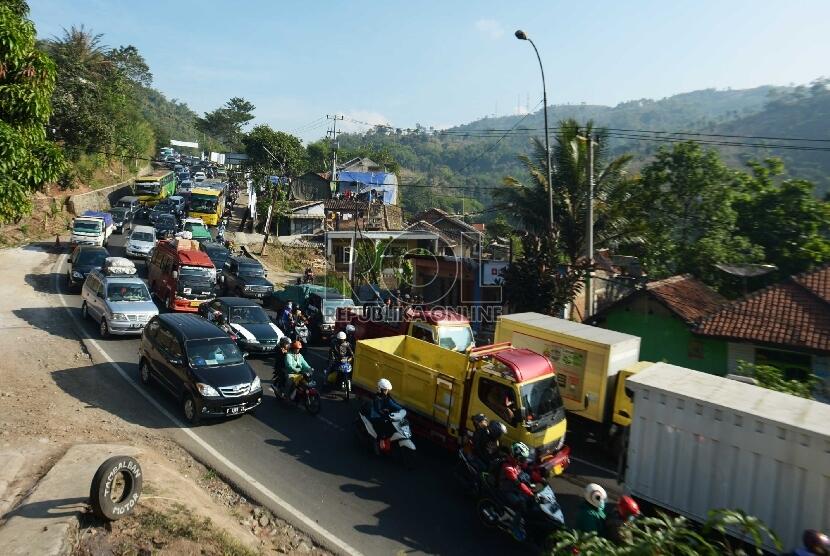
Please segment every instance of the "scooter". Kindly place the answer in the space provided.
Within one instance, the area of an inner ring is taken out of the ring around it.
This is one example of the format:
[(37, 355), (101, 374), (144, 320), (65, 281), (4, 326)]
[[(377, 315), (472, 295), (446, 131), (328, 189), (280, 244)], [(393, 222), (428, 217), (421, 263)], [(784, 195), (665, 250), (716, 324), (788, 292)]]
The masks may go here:
[(321, 409), (321, 399), (316, 387), (316, 383), (311, 377), (311, 373), (298, 373), (290, 376), (295, 383), (295, 386), (291, 395), (290, 399), (284, 395), (277, 385), (272, 386), (272, 390), (278, 399), (304, 406), (307, 412), (312, 415), (318, 414)]
[(304, 347), (307, 345), (309, 337), (309, 330), (307, 325), (303, 322), (298, 322), (294, 324), (293, 331), (293, 340), (295, 341), (299, 340), (303, 345)]
[(350, 399), (352, 388), (352, 383), (351, 379), (352, 373), (352, 365), (351, 358), (347, 357), (342, 357), (340, 362), (335, 365), (333, 370), (337, 373), (336, 379), (340, 389), (344, 392), (346, 402)]
[(528, 501), (527, 508), (516, 525), (516, 516), (517, 510), (509, 505), (497, 487), (496, 482), (492, 476), (485, 474), (477, 510), (480, 519), (486, 526), (496, 528), (509, 534), (518, 542), (542, 543), (551, 533), (565, 527), (564, 516), (561, 508), (550, 485), (546, 482), (533, 486), (534, 498)]
[(370, 418), (371, 410), (371, 403), (367, 402), (361, 407), (355, 420), (355, 433), (359, 442), (378, 455), (389, 455), (393, 453), (412, 455), (416, 448), (412, 438), (411, 429), (404, 409), (388, 414), (379, 420), (377, 429)]

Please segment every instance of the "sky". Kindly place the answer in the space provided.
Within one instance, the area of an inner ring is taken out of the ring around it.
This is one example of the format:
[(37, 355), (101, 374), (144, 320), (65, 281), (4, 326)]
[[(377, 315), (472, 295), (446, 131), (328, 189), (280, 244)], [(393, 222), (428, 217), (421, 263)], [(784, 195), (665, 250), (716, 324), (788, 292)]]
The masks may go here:
[(362, 131), (378, 123), (405, 128), (420, 125), (444, 128), (488, 116), (516, 114), (536, 106), (542, 99), (539, 66), (530, 43), (514, 38), (515, 29), (523, 29), (538, 47), (546, 73), (549, 103), (615, 104), (632, 99), (655, 98), (706, 88), (746, 88), (767, 84), (802, 84), (830, 74), (829, 0), (708, 0), (599, 0), (592, 2), (510, 0), (332, 1), (242, 0), (235, 2), (197, 1), (29, 0), (30, 16), (41, 38), (51, 37), (76, 24), (103, 34), (106, 46), (135, 45), (146, 59), (154, 76), (154, 86), (169, 97), (185, 102), (198, 113), (212, 110), (237, 95), (256, 105), (254, 124), (265, 123), (309, 141), (322, 137), (330, 124), (325, 115), (344, 114), (338, 129)]

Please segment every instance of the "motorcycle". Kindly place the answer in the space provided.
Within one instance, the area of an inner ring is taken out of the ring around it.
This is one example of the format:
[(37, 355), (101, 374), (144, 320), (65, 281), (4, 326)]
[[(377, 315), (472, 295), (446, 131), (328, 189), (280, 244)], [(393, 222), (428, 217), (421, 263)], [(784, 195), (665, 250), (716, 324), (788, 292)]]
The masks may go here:
[(305, 347), (308, 343), (309, 335), (309, 330), (307, 324), (304, 322), (296, 322), (293, 327), (292, 340), (296, 341), (299, 340)]
[(318, 414), (321, 409), (321, 399), (316, 387), (316, 383), (311, 377), (310, 373), (298, 373), (290, 376), (296, 385), (289, 400), (284, 394), (277, 385), (272, 386), (275, 396), (284, 401), (290, 401), (296, 404), (304, 406), (307, 412), (312, 415)]
[(371, 418), (371, 403), (367, 402), (361, 407), (355, 420), (355, 433), (359, 442), (378, 455), (388, 455), (394, 452), (413, 454), (416, 448), (412, 438), (411, 429), (404, 409), (387, 414), (379, 420), (377, 430)]
[(540, 544), (552, 533), (565, 527), (563, 512), (550, 485), (546, 482), (533, 485), (534, 498), (528, 501), (527, 508), (516, 525), (516, 516), (517, 510), (508, 504), (503, 493), (499, 491), (495, 478), (488, 472), (481, 483), (481, 496), (478, 503), (477, 511), (479, 518), (486, 526), (495, 528), (505, 532), (513, 537), (516, 541)]
[(352, 372), (352, 362), (350, 357), (343, 357), (338, 361), (330, 363), (328, 380), (329, 384), (336, 383), (340, 389), (344, 392), (345, 396), (344, 400), (349, 401), (352, 390), (352, 384), (351, 380)]
[[(453, 473), (456, 480), (466, 494), (475, 497), (479, 496), (481, 492), (481, 485), (488, 470), (483, 468), (485, 464), (469, 450), (469, 451), (462, 447), (458, 451), (458, 459)], [(487, 468), (495, 468), (495, 466), (502, 459), (497, 456)]]

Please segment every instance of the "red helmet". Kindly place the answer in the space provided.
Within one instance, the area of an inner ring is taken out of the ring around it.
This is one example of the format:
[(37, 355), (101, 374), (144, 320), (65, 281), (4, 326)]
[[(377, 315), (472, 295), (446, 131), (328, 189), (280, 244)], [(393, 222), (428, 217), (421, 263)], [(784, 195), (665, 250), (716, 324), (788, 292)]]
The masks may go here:
[(617, 506), (618, 513), (623, 520), (627, 520), (632, 517), (636, 517), (640, 515), (640, 511), (639, 506), (633, 498), (627, 495), (623, 495), (619, 500)]

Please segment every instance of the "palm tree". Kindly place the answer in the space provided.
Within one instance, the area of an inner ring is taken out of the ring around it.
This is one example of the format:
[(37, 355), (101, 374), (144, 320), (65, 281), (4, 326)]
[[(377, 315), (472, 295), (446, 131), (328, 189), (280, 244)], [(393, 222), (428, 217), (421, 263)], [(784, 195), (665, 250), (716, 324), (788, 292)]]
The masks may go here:
[[(637, 225), (627, 215), (633, 200), (631, 183), (625, 172), (632, 155), (619, 156), (606, 163), (608, 148), (605, 132), (595, 133), (593, 122), (589, 122), (582, 129), (573, 118), (561, 122), (552, 154), (553, 204), (554, 219), (552, 232), (554, 241), (561, 253), (563, 263), (574, 265), (586, 254), (587, 202), (588, 183), (587, 166), (587, 144), (581, 137), (597, 135), (599, 141), (594, 150), (594, 243), (596, 248), (611, 247), (639, 240)], [(514, 217), (527, 232), (539, 235), (549, 234), (547, 171), (544, 144), (538, 139), (534, 139), (533, 155), (519, 157), (529, 174), (529, 183), (511, 176), (504, 177), (505, 188), (495, 191), (496, 196), (510, 205)]]
[(62, 37), (55, 36), (45, 41), (44, 47), (61, 68), (72, 68), (77, 72), (75, 76), (91, 81), (104, 76), (112, 64), (108, 58), (109, 48), (102, 44), (103, 35), (94, 33), (83, 26), (77, 27), (73, 25), (68, 29), (64, 28)]

